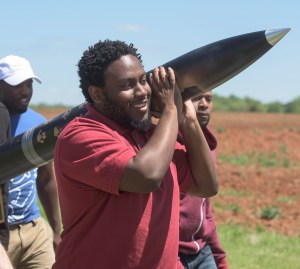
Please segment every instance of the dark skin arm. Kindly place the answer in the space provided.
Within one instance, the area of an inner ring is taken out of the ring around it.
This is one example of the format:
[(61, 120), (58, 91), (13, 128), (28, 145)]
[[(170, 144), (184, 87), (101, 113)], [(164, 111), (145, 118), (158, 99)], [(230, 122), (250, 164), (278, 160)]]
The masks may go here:
[(51, 162), (38, 168), (38, 173), (36, 182), (39, 199), (42, 205), (46, 215), (49, 223), (54, 233), (54, 250), (61, 240), (60, 236), (61, 228), (60, 223), (59, 206), (58, 201), (57, 188), (53, 168), (53, 162)]
[(152, 90), (152, 94), (159, 100), (159, 104), (160, 111), (162, 111), (160, 120), (151, 138), (141, 150), (128, 163), (124, 171), (120, 188), (120, 190), (141, 193), (145, 193), (155, 191), (160, 185), (171, 162), (173, 156), (178, 130), (178, 124), (177, 109), (174, 102), (175, 76), (172, 69), (168, 69), (167, 71), (169, 79), (166, 79), (166, 73), (164, 68), (156, 68), (150, 76), (150, 85)]
[(174, 93), (174, 98), (177, 109), (178, 117), (178, 121), (181, 133), (183, 135), (187, 152), (187, 156), (189, 165), (194, 178), (192, 185), (188, 192), (190, 194), (195, 196), (208, 197), (215, 195), (218, 191), (218, 184), (217, 175), (209, 147), (198, 121), (195, 109), (190, 99), (183, 104), (180, 90), (177, 84), (175, 84)]
[(208, 197), (215, 195), (218, 191), (218, 184), (217, 175), (214, 163), (211, 154), (210, 150), (196, 116), (196, 111), (190, 99), (184, 103), (184, 107), (182, 113), (179, 117), (180, 130), (184, 138), (187, 155), (190, 168), (194, 177), (193, 183), (188, 193), (195, 196)]

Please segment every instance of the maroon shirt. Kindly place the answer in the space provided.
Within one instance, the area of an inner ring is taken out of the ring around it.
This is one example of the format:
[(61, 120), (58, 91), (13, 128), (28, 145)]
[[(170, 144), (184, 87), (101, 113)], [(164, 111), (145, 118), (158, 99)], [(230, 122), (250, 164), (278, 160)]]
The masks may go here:
[[(185, 254), (190, 254), (192, 255), (197, 253), (207, 244), (210, 246), (217, 265), (218, 269), (223, 268), (221, 269), (227, 268), (226, 255), (220, 244), (217, 233), (216, 226), (213, 215), (210, 200), (209, 198), (204, 198), (196, 197), (181, 193), (180, 210), (180, 237), (179, 252)], [(216, 152), (217, 140), (208, 128), (202, 128), (204, 134), (211, 150), (213, 159), (216, 165)]]
[(158, 190), (148, 193), (141, 193), (119, 192), (119, 188), (123, 171), (127, 163), (147, 142), (152, 134), (151, 130), (145, 132), (129, 128), (125, 128), (103, 116), (89, 105), (86, 117), (78, 117), (71, 121), (59, 135), (55, 148), (54, 161), (64, 229), (61, 242), (56, 250), (56, 262), (52, 269), (81, 268), (95, 269), (102, 268), (139, 268), (172, 269), (176, 268), (179, 239), (179, 213), (180, 191), (186, 191), (190, 186), (193, 180), (186, 157), (185, 147), (177, 143), (172, 162)]

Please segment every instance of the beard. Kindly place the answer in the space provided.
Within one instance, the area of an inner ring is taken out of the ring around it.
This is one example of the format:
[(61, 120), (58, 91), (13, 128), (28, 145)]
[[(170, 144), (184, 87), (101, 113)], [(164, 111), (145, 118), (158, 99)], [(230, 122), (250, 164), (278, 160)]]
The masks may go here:
[(4, 104), (7, 108), (11, 114), (22, 114), (24, 113), (28, 110), (28, 106), (22, 106), (22, 107), (15, 104), (5, 104), (4, 102)]
[(210, 120), (210, 114), (209, 116), (208, 114), (206, 119), (200, 118), (202, 117), (197, 114), (197, 118), (199, 123), (201, 127), (206, 127), (208, 124)]
[(103, 93), (105, 98), (103, 104), (102, 113), (109, 118), (119, 123), (124, 126), (128, 127), (132, 127), (139, 130), (143, 130), (147, 129), (151, 125), (151, 121), (150, 116), (148, 119), (139, 121), (132, 119), (128, 116), (126, 111), (124, 107), (120, 106), (117, 102), (113, 100), (104, 93)]
[(209, 123), (209, 119), (204, 121), (199, 121), (200, 126), (202, 127), (206, 127), (208, 124)]
[(28, 107), (25, 108), (16, 110), (18, 111), (17, 112), (21, 114), (26, 112), (28, 109)]

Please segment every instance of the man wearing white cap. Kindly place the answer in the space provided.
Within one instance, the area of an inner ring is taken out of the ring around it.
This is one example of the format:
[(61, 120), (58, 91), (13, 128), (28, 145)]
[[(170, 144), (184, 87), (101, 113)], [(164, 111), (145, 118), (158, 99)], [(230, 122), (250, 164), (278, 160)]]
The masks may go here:
[[(54, 261), (54, 249), (60, 240), (60, 222), (56, 184), (53, 171), (53, 165), (52, 162), (15, 177), (9, 181), (8, 217), (9, 229), (9, 239), (8, 254), (14, 267), (18, 269), (51, 268)], [(44, 117), (28, 107), (33, 91), (32, 85), (34, 80), (41, 84), (40, 78), (35, 75), (29, 62), (24, 58), (18, 56), (10, 55), (0, 59), (0, 89), (2, 92), (2, 100), (8, 109), (10, 114), (12, 138), (46, 121)], [(37, 193), (48, 219), (49, 224), (41, 218), (40, 212), (37, 203)]]

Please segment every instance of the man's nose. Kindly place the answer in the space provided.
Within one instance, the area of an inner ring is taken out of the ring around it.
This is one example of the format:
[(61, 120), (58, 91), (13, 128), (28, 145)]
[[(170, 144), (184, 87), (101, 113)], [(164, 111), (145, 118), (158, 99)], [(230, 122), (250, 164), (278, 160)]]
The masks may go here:
[(200, 109), (205, 110), (208, 108), (208, 105), (205, 99), (204, 98), (200, 100), (198, 106)]
[(142, 96), (144, 95), (148, 95), (149, 93), (149, 85), (147, 88), (147, 84), (145, 84), (137, 83), (136, 87), (135, 88), (135, 94), (138, 95)]

